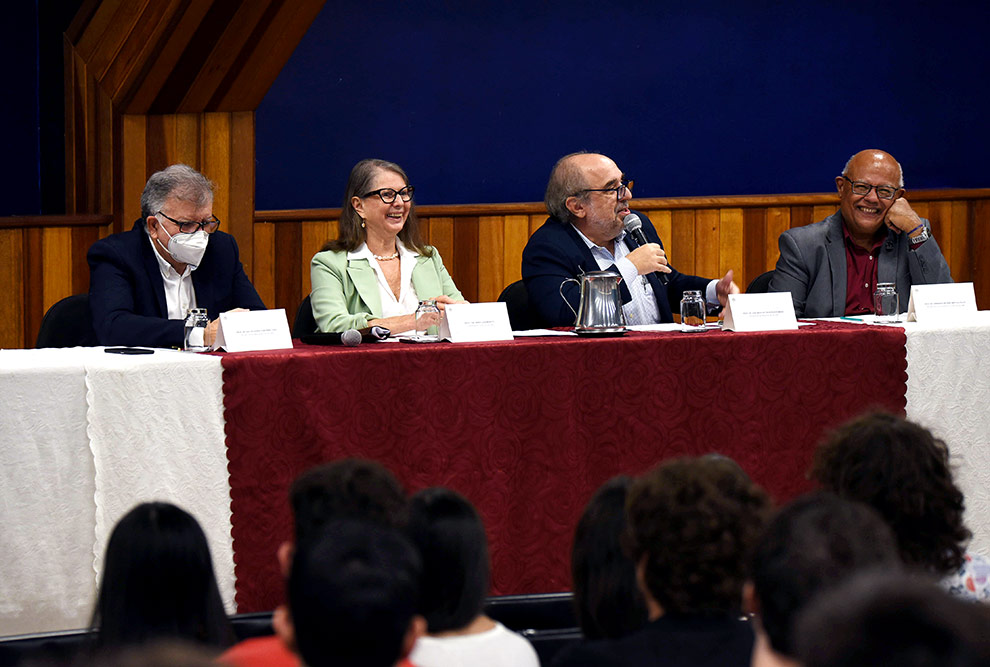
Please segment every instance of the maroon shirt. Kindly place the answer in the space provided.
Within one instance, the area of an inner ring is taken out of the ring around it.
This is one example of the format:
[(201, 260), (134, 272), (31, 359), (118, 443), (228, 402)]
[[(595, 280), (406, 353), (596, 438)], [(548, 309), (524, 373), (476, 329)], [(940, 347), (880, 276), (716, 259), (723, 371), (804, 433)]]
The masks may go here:
[(846, 253), (847, 275), (845, 315), (854, 315), (874, 313), (873, 295), (875, 291), (877, 282), (877, 270), (879, 254), (884, 238), (875, 242), (872, 250), (867, 250), (854, 243), (843, 223), (843, 235)]

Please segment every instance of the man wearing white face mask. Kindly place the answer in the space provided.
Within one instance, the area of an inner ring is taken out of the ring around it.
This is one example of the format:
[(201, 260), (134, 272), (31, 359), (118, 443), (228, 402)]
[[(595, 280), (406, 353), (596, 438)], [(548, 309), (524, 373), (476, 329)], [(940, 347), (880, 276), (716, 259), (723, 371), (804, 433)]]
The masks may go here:
[(90, 249), (87, 257), (90, 267), (90, 302), (94, 328), (100, 345), (136, 345), (158, 347), (180, 347), (183, 343), (185, 316), (190, 308), (206, 308), (211, 321), (204, 334), (204, 344), (213, 345), (219, 313), (236, 309), (265, 309), (264, 305), (243, 270), (234, 238), (219, 230), (221, 222), (212, 214), (213, 183), (189, 166), (178, 164), (152, 174), (141, 196), (142, 215), (131, 231), (112, 235), (95, 243)]

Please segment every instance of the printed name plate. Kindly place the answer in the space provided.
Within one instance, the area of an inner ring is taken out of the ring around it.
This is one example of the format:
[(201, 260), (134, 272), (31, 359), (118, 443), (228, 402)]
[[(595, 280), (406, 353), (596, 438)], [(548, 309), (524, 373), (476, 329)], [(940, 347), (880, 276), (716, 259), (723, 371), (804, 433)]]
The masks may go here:
[(464, 342), (498, 341), (514, 340), (505, 302), (491, 302), (491, 303), (447, 304), (445, 308), (445, 315), (440, 333), (441, 338), (457, 343)]
[(728, 303), (723, 314), (723, 329), (740, 332), (772, 331), (777, 330), (794, 330), (798, 328), (790, 292), (773, 293), (732, 294), (728, 296)]
[(973, 282), (921, 285), (913, 285), (911, 289), (907, 320), (925, 323), (937, 322), (946, 324), (965, 323), (976, 317), (977, 311)]
[(223, 313), (219, 316), (220, 321), (214, 349), (223, 349), (229, 352), (254, 351), (280, 349), (291, 349), (293, 346), (284, 309), (229, 312)]

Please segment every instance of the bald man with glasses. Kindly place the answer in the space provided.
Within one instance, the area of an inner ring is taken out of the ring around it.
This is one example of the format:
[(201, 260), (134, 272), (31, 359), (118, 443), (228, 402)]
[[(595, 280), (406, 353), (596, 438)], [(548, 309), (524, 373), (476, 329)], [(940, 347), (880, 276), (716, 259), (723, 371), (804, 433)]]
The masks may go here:
[(878, 283), (895, 283), (902, 313), (907, 310), (911, 285), (953, 282), (947, 264), (932, 234), (929, 221), (918, 216), (904, 197), (902, 166), (891, 156), (882, 150), (868, 149), (853, 155), (835, 181), (840, 199), (840, 210), (822, 221), (785, 231), (779, 238), (780, 255), (769, 288), (771, 292), (790, 292), (797, 317), (834, 317), (874, 313), (873, 294)]
[(619, 285), (625, 319), (628, 324), (649, 324), (673, 321), (672, 310), (678, 310), (684, 290), (699, 290), (705, 295), (711, 314), (726, 304), (728, 294), (738, 292), (730, 271), (720, 280), (681, 274), (668, 263), (665, 250), (653, 225), (644, 214), (638, 213), (647, 243), (641, 246), (623, 229), (623, 221), (631, 212), (629, 206), (632, 185), (613, 160), (603, 155), (582, 152), (563, 156), (553, 168), (546, 191), (545, 204), (550, 217), (532, 236), (523, 251), (522, 272), (531, 307), (538, 312), (546, 326), (573, 326), (576, 318), (568, 305), (578, 310), (580, 291), (577, 285), (563, 281), (592, 271), (613, 270), (624, 278)]

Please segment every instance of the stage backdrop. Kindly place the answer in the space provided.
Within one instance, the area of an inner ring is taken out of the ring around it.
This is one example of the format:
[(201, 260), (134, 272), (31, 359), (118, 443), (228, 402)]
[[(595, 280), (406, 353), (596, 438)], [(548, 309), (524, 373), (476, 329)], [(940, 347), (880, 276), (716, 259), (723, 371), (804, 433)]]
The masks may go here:
[(374, 4), (328, 1), (257, 111), (257, 209), (339, 207), (348, 170), (359, 158), (384, 157), (402, 164), (409, 173), (421, 204), (540, 201), (551, 165), (561, 155), (581, 148), (609, 153), (637, 183), (637, 197), (828, 191), (849, 154), (866, 147), (886, 148), (904, 164), (908, 188), (990, 186), (990, 165), (982, 155), (990, 144), (990, 125), (984, 122), (988, 96), (984, 83), (990, 74), (990, 2), (790, 2), (707, 0), (692, 3), (570, 0), (503, 1), (382, 0)]

